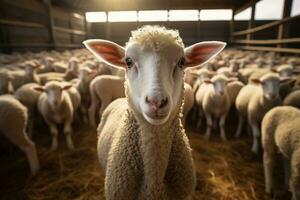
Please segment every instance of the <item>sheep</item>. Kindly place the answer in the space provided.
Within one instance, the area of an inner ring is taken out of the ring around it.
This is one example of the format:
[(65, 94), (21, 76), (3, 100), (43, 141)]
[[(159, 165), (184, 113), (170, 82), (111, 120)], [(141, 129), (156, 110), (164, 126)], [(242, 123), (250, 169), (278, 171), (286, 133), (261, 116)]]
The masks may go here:
[(15, 93), (15, 97), (27, 108), (28, 112), (28, 133), (30, 137), (32, 137), (34, 125), (34, 121), (36, 120), (37, 112), (37, 104), (40, 94), (41, 93), (33, 89), (35, 87), (39, 87), (39, 85), (35, 83), (29, 83), (20, 87)]
[(70, 84), (66, 85), (60, 82), (54, 81), (50, 81), (44, 86), (34, 87), (34, 89), (43, 93), (39, 97), (37, 105), (38, 105), (38, 109), (50, 129), (50, 132), (52, 136), (52, 140), (51, 149), (56, 151), (58, 144), (57, 140), (58, 134), (58, 130), (56, 125), (63, 123), (64, 125), (64, 129), (63, 131), (65, 135), (68, 148), (72, 150), (74, 147), (71, 135), (72, 133), (72, 126), (71, 126), (73, 119), (74, 108), (69, 94), (66, 91), (72, 87)]
[(265, 180), (265, 189), (268, 194), (274, 192), (274, 169), (276, 161), (275, 160), (279, 151), (283, 157), (283, 161), (285, 170), (284, 177), (285, 175), (284, 183), (287, 189), (289, 187), (292, 194), (292, 199), (300, 199), (300, 142), (299, 138), (300, 134), (300, 127), (299, 123), (300, 115), (300, 111), (296, 108), (289, 106), (282, 106), (271, 109), (263, 118), (261, 132), (262, 130), (262, 144), (264, 152), (263, 153), (263, 160)]
[(283, 105), (296, 107), (300, 109), (300, 90), (297, 90), (292, 92), (284, 99), (283, 104)]
[(259, 125), (264, 115), (268, 111), (272, 108), (281, 104), (281, 99), (279, 93), (280, 83), (284, 83), (290, 80), (289, 78), (280, 79), (278, 75), (274, 73), (268, 73), (263, 76), (259, 79), (251, 78), (252, 84), (247, 85), (241, 89), (236, 99), (235, 105), (239, 113), (239, 121), (237, 130), (235, 136), (238, 137), (240, 136), (244, 122), (246, 117), (251, 128), (253, 136), (252, 152), (258, 153), (259, 149), (259, 144), (260, 130)]
[(91, 70), (90, 68), (82, 66), (79, 72), (79, 77), (78, 79), (74, 79), (72, 80), (72, 84), (76, 87), (80, 94), (81, 98), (81, 102), (80, 109), (79, 107), (82, 117), (83, 115), (83, 120), (86, 125), (89, 122), (88, 117), (88, 109), (91, 103), (91, 98), (89, 90), (90, 82), (95, 78), (97, 74), (97, 70)]
[(231, 103), (227, 88), (227, 84), (231, 82), (237, 80), (233, 78), (229, 79), (225, 76), (221, 74), (217, 74), (211, 79), (207, 79), (203, 81), (207, 84), (208, 84), (203, 95), (202, 106), (206, 119), (207, 125), (205, 137), (208, 139), (210, 138), (212, 126), (213, 124), (213, 120), (214, 116), (217, 120), (219, 117), (220, 135), (222, 140), (226, 140), (226, 136), (225, 129), (224, 127), (226, 118), (231, 105)]
[(54, 62), (54, 58), (48, 56), (46, 57), (42, 60), (42, 66), (44, 67), (39, 68), (37, 71), (37, 73), (41, 73), (54, 72), (54, 70), (52, 66)]
[(36, 73), (36, 69), (40, 67), (36, 62), (32, 61), (27, 61), (21, 66), (24, 67), (25, 71), (23, 70), (12, 71), (10, 72), (9, 73), (14, 90), (16, 90), (23, 85), (27, 83), (39, 83), (40, 81), (40, 80)]
[(193, 90), (191, 86), (189, 84), (185, 83), (184, 84), (184, 92), (185, 90), (184, 96), (183, 113), (183, 120), (182, 118), (183, 125), (185, 125), (189, 111), (191, 110), (194, 104), (195, 99), (194, 96)]
[(85, 46), (96, 56), (106, 63), (114, 67), (125, 69), (126, 73), (125, 91), (126, 97), (115, 100), (104, 111), (98, 130), (98, 155), (100, 162), (106, 173), (105, 184), (105, 193), (106, 199), (189, 199), (194, 190), (196, 182), (195, 171), (189, 143), (182, 126), (180, 117), (184, 91), (183, 68), (198, 66), (217, 54), (224, 48), (225, 44), (220, 42), (208, 42), (198, 43), (190, 47), (183, 49), (183, 43), (177, 31), (171, 30), (158, 26), (144, 26), (136, 31), (131, 31), (132, 35), (124, 48), (115, 43), (105, 40), (89, 40), (84, 42)]
[(241, 89), (245, 86), (243, 82), (236, 80), (237, 81), (233, 81), (227, 84), (227, 91), (230, 99), (231, 105), (232, 106), (234, 105), (237, 97)]
[(10, 95), (2, 95), (0, 98), (0, 118), (1, 116), (0, 125), (0, 132), (12, 143), (20, 148), (26, 155), (30, 168), (32, 175), (35, 175), (39, 169), (39, 162), (34, 142), (29, 139), (25, 131), (27, 122), (27, 111), (26, 107), (21, 104), (20, 102)]
[(5, 94), (12, 94), (14, 93), (14, 89), (11, 82), (11, 78), (8, 72), (6, 71), (0, 71), (0, 95)]
[(106, 107), (115, 99), (125, 97), (124, 86), (124, 78), (121, 78), (117, 76), (109, 75), (103, 75), (95, 78), (90, 84), (89, 91), (90, 91), (91, 99), (91, 104), (88, 111), (89, 113), (89, 120), (92, 127), (96, 127), (95, 115), (96, 111), (98, 108), (101, 102), (101, 106), (98, 113), (99, 113), (99, 118), (101, 118), (103, 112)]

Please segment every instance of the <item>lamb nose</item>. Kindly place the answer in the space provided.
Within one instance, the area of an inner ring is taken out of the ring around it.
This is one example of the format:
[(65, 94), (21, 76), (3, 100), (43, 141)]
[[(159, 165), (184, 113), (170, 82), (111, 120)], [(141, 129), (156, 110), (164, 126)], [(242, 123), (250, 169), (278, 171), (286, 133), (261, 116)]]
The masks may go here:
[(153, 100), (147, 96), (146, 96), (145, 100), (147, 104), (151, 106), (154, 110), (162, 109), (164, 107), (168, 104), (168, 100), (167, 96), (166, 98), (161, 98), (161, 100)]

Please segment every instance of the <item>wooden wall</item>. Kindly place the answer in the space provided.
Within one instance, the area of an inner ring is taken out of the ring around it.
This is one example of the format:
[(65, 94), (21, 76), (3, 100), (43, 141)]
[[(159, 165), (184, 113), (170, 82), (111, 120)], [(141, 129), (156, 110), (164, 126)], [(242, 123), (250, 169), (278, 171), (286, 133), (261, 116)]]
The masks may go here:
[[(0, 3), (0, 51), (8, 53), (15, 51), (35, 51), (55, 49), (61, 50), (67, 48), (82, 47), (81, 43), (86, 38), (85, 19), (83, 14), (78, 13), (52, 5), (50, 6), (53, 18), (53, 38), (52, 38), (50, 26), (50, 16), (48, 15), (47, 0), (42, 1), (34, 0), (1, 0)], [(53, 39), (56, 44), (53, 44)]]

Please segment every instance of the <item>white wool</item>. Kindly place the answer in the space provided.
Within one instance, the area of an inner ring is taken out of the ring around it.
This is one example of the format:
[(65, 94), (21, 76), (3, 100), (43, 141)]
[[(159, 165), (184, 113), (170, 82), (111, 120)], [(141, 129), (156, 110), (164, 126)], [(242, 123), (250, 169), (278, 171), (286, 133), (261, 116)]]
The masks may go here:
[(126, 46), (128, 46), (132, 43), (137, 43), (145, 47), (150, 47), (156, 51), (158, 51), (171, 43), (174, 43), (184, 48), (184, 45), (182, 40), (177, 30), (166, 29), (165, 27), (156, 25), (156, 26), (145, 25), (138, 29), (131, 32), (132, 36), (130, 37), (128, 43), (127, 41)]

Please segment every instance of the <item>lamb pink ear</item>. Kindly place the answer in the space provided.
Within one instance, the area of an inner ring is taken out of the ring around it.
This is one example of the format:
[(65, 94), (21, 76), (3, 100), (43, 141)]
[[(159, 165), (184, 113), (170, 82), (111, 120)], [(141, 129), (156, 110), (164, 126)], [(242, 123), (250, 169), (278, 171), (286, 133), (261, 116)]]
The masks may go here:
[(218, 54), (225, 48), (226, 44), (227, 43), (215, 41), (205, 41), (207, 42), (203, 42), (197, 43), (184, 49), (186, 64), (185, 62), (185, 67), (195, 67), (201, 65), (205, 63)]
[(39, 92), (45, 92), (45, 91), (44, 87), (40, 86), (36, 86), (38, 87), (33, 87), (33, 89)]
[(126, 65), (124, 61), (125, 51), (125, 49), (119, 45), (113, 42), (107, 40), (97, 39), (91, 39), (83, 42), (87, 49), (91, 51), (95, 56), (105, 63), (113, 67), (126, 69)]

